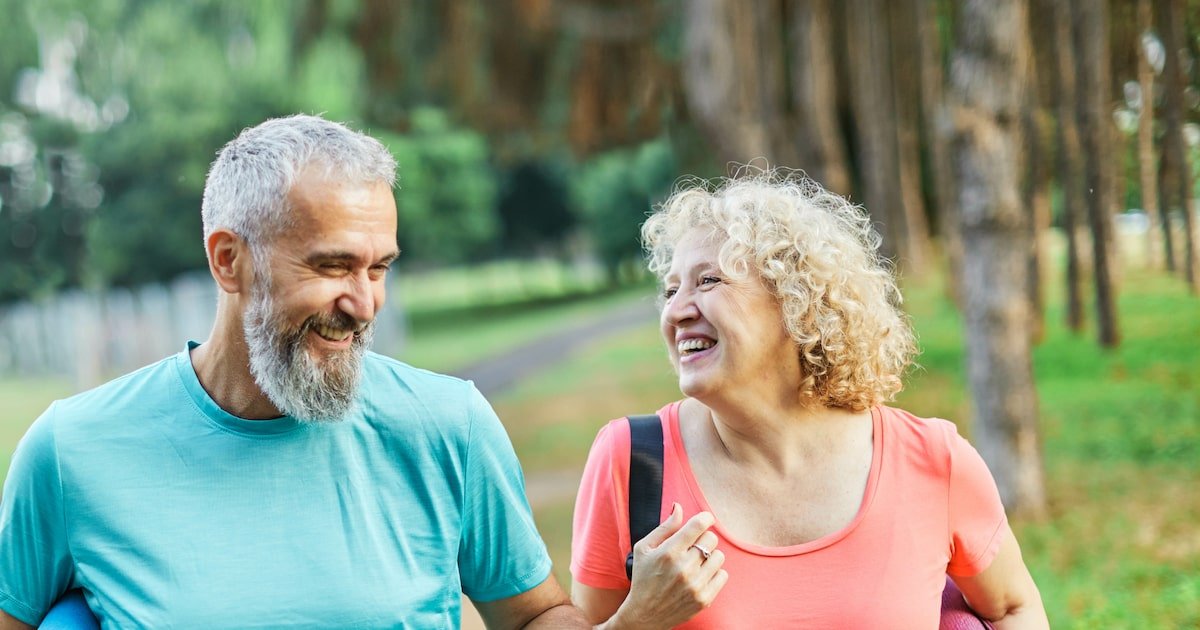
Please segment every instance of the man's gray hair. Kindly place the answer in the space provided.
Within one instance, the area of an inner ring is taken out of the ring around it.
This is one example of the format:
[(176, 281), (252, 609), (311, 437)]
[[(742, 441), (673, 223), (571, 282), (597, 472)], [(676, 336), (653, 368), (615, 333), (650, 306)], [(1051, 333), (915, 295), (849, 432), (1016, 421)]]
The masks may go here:
[(378, 140), (318, 116), (295, 115), (288, 117), (272, 119), (245, 130), (223, 147), (209, 170), (203, 195), (202, 214), (205, 241), (217, 229), (229, 229), (247, 241), (251, 248), (261, 254), (268, 242), (288, 225), (290, 210), (288, 195), (301, 172), (309, 168), (323, 169), (318, 174), (352, 183), (383, 183), (394, 187), (396, 166), (394, 157)]

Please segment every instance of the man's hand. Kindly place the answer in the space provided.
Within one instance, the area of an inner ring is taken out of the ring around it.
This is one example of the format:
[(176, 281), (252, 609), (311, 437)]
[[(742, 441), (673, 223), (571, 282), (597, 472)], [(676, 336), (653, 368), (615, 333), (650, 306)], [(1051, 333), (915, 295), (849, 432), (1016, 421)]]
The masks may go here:
[(506, 630), (524, 628), (592, 628), (581, 612), (572, 605), (552, 574), (544, 582), (528, 591), (509, 598), (488, 602), (473, 602), (488, 628)]

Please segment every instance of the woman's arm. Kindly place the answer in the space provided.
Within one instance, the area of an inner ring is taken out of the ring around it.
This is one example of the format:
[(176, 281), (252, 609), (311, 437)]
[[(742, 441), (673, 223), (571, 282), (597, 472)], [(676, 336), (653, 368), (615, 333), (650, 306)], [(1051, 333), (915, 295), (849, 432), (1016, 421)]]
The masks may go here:
[(1007, 530), (997, 555), (986, 569), (970, 578), (950, 575), (963, 594), (969, 606), (979, 615), (990, 622), (996, 630), (1019, 629), (1049, 629), (1049, 624), (1039, 592), (1023, 560), (1019, 546), (1011, 530)]
[(589, 622), (593, 624), (602, 624), (612, 618), (620, 606), (628, 596), (629, 590), (596, 588), (581, 583), (572, 579), (571, 598), (575, 606), (582, 610)]

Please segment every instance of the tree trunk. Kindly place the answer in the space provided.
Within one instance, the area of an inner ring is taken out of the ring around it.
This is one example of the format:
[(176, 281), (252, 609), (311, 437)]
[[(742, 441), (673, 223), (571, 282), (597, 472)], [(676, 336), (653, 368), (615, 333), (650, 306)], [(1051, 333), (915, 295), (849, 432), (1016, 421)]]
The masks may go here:
[(1070, 13), (1070, 0), (1041, 0), (1040, 8), (1048, 9), (1054, 23), (1055, 68), (1054, 97), (1057, 121), (1055, 128), (1058, 177), (1063, 200), (1062, 217), (1066, 243), (1066, 288), (1067, 298), (1066, 321), (1068, 328), (1076, 332), (1081, 331), (1084, 323), (1079, 228), (1084, 213), (1083, 202), (1082, 158), (1079, 134), (1075, 113), (1076, 92), (1074, 50), (1071, 34)]
[(892, 86), (896, 135), (897, 167), (904, 212), (903, 229), (908, 259), (907, 272), (921, 275), (927, 267), (930, 254), (929, 229), (922, 189), (922, 182), (919, 125), (919, 95), (917, 91), (919, 70), (918, 30), (916, 4), (922, 0), (890, 0), (886, 5), (888, 16)]
[(882, 224), (883, 241), (880, 252), (904, 270), (908, 262), (904, 230), (905, 213), (902, 199), (898, 193), (900, 185), (896, 148), (896, 136), (890, 66), (887, 60), (888, 51), (885, 7), (882, 0), (849, 0), (846, 5), (847, 50), (858, 153), (857, 169), (861, 179), (862, 199), (877, 224)]
[(1021, 170), (1020, 125), (1026, 85), (1027, 43), (1027, 6), (1023, 0), (966, 0), (960, 4), (950, 85), (954, 119), (953, 151), (964, 249), (963, 289), (968, 378), (972, 396), (973, 438), (994, 476), (1005, 504), (1013, 513), (1043, 516), (1046, 504), (1030, 347), (1026, 265), (1029, 217), (1020, 204), (1019, 182)]
[(1149, 269), (1160, 269), (1163, 265), (1163, 256), (1160, 229), (1162, 218), (1159, 204), (1153, 139), (1154, 101), (1154, 73), (1142, 38), (1152, 32), (1153, 23), (1150, 0), (1138, 0), (1137, 11), (1137, 39), (1138, 59), (1137, 68), (1140, 96), (1140, 105), (1138, 125), (1138, 159), (1142, 206), (1148, 221), (1145, 245), (1146, 249), (1145, 264)]
[(1042, 236), (1049, 227), (1050, 221), (1048, 169), (1046, 165), (1046, 152), (1041, 129), (1041, 109), (1037, 92), (1036, 65), (1031, 63), (1029, 67), (1029, 88), (1025, 110), (1022, 115), (1022, 132), (1026, 162), (1022, 190), (1022, 202), (1029, 216), (1028, 227), (1029, 231), (1027, 264), (1028, 286), (1028, 295), (1030, 303), (1030, 336), (1032, 344), (1040, 343), (1044, 335), (1044, 295), (1042, 277), (1042, 270), (1044, 258)]
[(849, 194), (851, 190), (845, 145), (838, 124), (834, 64), (830, 51), (832, 40), (832, 18), (829, 0), (799, 0), (785, 4), (786, 20), (790, 33), (791, 97), (795, 114), (796, 142), (799, 159), (797, 166), (804, 169), (826, 188), (843, 195)]
[(1113, 163), (1109, 93), (1109, 73), (1107, 4), (1092, 0), (1073, 0), (1072, 17), (1077, 69), (1079, 79), (1077, 107), (1084, 160), (1085, 181), (1089, 194), (1087, 207), (1092, 239), (1092, 260), (1099, 343), (1105, 347), (1115, 347), (1119, 340), (1111, 257), (1113, 192)]
[(918, 31), (916, 38), (920, 60), (918, 78), (922, 123), (922, 139), (927, 151), (929, 180), (931, 184), (930, 198), (948, 270), (947, 286), (952, 300), (961, 306), (961, 300), (958, 291), (961, 281), (962, 243), (957, 224), (956, 202), (951, 174), (952, 170), (946, 146), (947, 126), (944, 98), (944, 77), (942, 56), (941, 37), (937, 24), (937, 0), (917, 0), (913, 3)]
[(1183, 93), (1186, 86), (1179, 52), (1184, 46), (1184, 14), (1180, 0), (1159, 0), (1157, 13), (1165, 51), (1164, 79), (1164, 115), (1166, 126), (1164, 142), (1175, 170), (1176, 202), (1183, 215), (1184, 247), (1180, 268), (1189, 287), (1194, 294), (1198, 291), (1194, 227), (1191, 171), (1183, 134)]
[[(1164, 248), (1165, 267), (1167, 271), (1173, 274), (1178, 269), (1175, 251), (1174, 237), (1170, 210), (1173, 206), (1171, 198), (1172, 190), (1171, 182), (1175, 169), (1172, 163), (1172, 154), (1168, 149), (1170, 144), (1164, 131), (1163, 140), (1160, 144), (1157, 177), (1158, 190), (1161, 192), (1160, 201), (1161, 230)], [(1167, 108), (1164, 101), (1164, 113)]]

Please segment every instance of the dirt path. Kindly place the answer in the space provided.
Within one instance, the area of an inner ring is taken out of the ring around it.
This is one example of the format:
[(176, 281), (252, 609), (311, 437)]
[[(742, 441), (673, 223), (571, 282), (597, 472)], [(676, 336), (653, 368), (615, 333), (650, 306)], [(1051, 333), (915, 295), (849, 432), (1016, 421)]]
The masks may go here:
[[(630, 327), (654, 321), (656, 308), (652, 300), (647, 298), (634, 300), (550, 333), (498, 356), (453, 372), (457, 376), (474, 381), (478, 389), (486, 396), (490, 397), (541, 371), (552, 367), (565, 359), (574, 351)], [(527, 497), (534, 508), (574, 498), (582, 471), (582, 461), (580, 467), (558, 471), (545, 471), (526, 478)], [(464, 597), (462, 607), (462, 630), (483, 630), (485, 627), (469, 600)]]
[(559, 329), (500, 355), (453, 372), (456, 376), (474, 381), (476, 386), (484, 395), (489, 397), (506, 389), (539, 371), (550, 367), (564, 359), (573, 351), (590, 344), (597, 339), (636, 325), (655, 321), (655, 305), (649, 297), (621, 304), (607, 311), (586, 318), (572, 325)]

